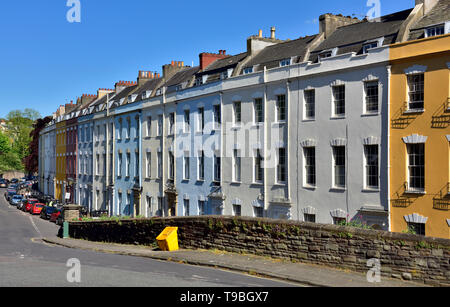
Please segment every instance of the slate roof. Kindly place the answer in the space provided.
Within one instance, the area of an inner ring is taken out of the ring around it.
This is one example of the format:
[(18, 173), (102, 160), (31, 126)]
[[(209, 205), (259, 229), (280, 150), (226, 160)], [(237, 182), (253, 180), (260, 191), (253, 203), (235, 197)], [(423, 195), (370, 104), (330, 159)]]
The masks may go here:
[(379, 22), (373, 22), (365, 20), (357, 23), (341, 27), (337, 29), (315, 49), (311, 53), (309, 61), (316, 62), (318, 58), (318, 54), (326, 50), (338, 48), (337, 55), (353, 52), (361, 54), (363, 50), (363, 46), (366, 41), (384, 37), (383, 45), (385, 46), (394, 43), (397, 38), (398, 32), (402, 24), (408, 17), (413, 9), (409, 9), (403, 11), (381, 17)]
[(135, 101), (135, 102), (144, 100), (142, 98), (142, 94), (147, 91), (154, 91), (162, 81), (164, 79), (160, 78), (155, 78), (157, 79), (153, 79), (149, 80), (142, 85), (135, 93), (139, 95)]
[(265, 65), (267, 69), (279, 67), (279, 62), (284, 59), (289, 59), (296, 56), (295, 63), (298, 63), (303, 61), (306, 54), (308, 44), (310, 44), (318, 35), (314, 35), (300, 38), (295, 40), (284, 42), (269, 46), (263, 49), (248, 62), (245, 66), (251, 67), (255, 65), (260, 65), (257, 71), (262, 71)]
[(431, 11), (416, 22), (411, 28), (409, 40), (413, 40), (420, 39), (425, 37), (424, 29), (430, 26), (441, 24), (450, 21), (450, 0), (440, 0), (436, 5)]
[(193, 77), (200, 69), (199, 65), (195, 67), (190, 67), (182, 70), (174, 74), (164, 85), (167, 89), (167, 93), (175, 92), (176, 90), (176, 86), (183, 84), (186, 84), (182, 87), (184, 88), (188, 85), (190, 80), (192, 80)]
[(247, 52), (244, 52), (239, 54), (222, 59), (217, 60), (212, 63), (202, 71), (198, 73), (200, 74), (198, 75), (209, 74), (213, 72), (222, 71), (226, 69), (234, 67), (247, 56)]

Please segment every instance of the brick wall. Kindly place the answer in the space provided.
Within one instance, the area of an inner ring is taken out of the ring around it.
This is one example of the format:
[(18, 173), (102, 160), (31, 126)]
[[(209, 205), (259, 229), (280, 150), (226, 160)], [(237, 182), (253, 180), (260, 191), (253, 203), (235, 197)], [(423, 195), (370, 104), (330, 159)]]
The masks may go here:
[(379, 259), (381, 266), (381, 276), (393, 277), (423, 282), (427, 284), (450, 286), (450, 240), (424, 237), (400, 233), (393, 233), (329, 225), (249, 218), (217, 217), (184, 217), (104, 222), (70, 222), (70, 237), (93, 241), (129, 244), (151, 245), (166, 226), (180, 227), (178, 232), (180, 248), (189, 249), (217, 249), (232, 252), (253, 254), (341, 268), (365, 273), (371, 268), (366, 265), (368, 260), (374, 258)]

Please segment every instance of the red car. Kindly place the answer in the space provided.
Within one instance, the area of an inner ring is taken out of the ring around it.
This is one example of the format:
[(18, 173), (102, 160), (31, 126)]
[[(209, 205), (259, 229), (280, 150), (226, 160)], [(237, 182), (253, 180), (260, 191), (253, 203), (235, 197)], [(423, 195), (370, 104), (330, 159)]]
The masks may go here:
[(50, 218), (50, 222), (55, 222), (55, 224), (58, 218), (61, 213), (61, 209), (57, 209), (54, 213), (52, 213)]
[(26, 212), (30, 212), (31, 210), (33, 205), (39, 202), (38, 201), (37, 199), (28, 199), (28, 200), (24, 207), (24, 211)]
[(34, 204), (33, 204), (30, 210), (30, 212), (33, 216), (34, 215), (40, 214), (45, 205), (41, 203), (36, 203)]

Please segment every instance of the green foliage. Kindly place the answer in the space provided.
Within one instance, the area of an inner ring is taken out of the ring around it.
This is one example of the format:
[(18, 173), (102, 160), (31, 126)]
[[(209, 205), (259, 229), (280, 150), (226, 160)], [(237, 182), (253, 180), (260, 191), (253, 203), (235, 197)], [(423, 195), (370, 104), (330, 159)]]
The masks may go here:
[(30, 154), (31, 132), (33, 131), (35, 122), (40, 116), (38, 112), (32, 109), (26, 109), (22, 111), (16, 110), (9, 112), (6, 118), (6, 133), (0, 133), (0, 173), (7, 171), (11, 171), (15, 170), (20, 171), (24, 170), (23, 159)]
[(358, 220), (354, 220), (356, 221), (349, 221), (351, 222), (343, 221), (338, 224), (340, 226), (351, 227), (363, 229), (372, 229), (371, 227), (364, 223)]
[(349, 239), (353, 238), (353, 234), (352, 234), (348, 232), (341, 232), (337, 235), (341, 238), (344, 238)]
[(401, 232), (408, 234), (412, 234), (416, 235), (417, 234), (414, 228), (410, 226), (409, 225), (408, 229), (407, 229)]

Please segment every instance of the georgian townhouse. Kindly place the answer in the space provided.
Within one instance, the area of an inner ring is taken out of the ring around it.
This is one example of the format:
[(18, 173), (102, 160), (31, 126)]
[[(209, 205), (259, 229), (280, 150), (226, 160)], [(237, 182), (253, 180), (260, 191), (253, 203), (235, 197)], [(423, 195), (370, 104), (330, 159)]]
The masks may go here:
[[(338, 224), (343, 221), (357, 221), (379, 229), (387, 230), (389, 226), (388, 213), (388, 147), (387, 138), (389, 71), (389, 49), (388, 45), (396, 41), (400, 29), (412, 10), (409, 10), (382, 17), (377, 21), (360, 21), (341, 16), (327, 14), (320, 17), (320, 30), (326, 39), (310, 52), (309, 61), (298, 64), (298, 76), (292, 84), (293, 96), (298, 105), (298, 113), (294, 115), (298, 119), (296, 127), (298, 131), (297, 141), (298, 213), (300, 220), (322, 223), (331, 223)], [(336, 27), (336, 21), (345, 23)]]
[(77, 193), (77, 204), (84, 206), (89, 213), (92, 208), (92, 193), (93, 177), (92, 173), (93, 149), (93, 126), (92, 122), (94, 109), (93, 105), (101, 96), (102, 90), (99, 90), (97, 96), (91, 95), (84, 95), (78, 99), (77, 103), (80, 107), (77, 111), (78, 125), (78, 133), (77, 140), (78, 138), (77, 155), (77, 167), (76, 171), (77, 175), (76, 189)]
[[(140, 168), (138, 169), (140, 162), (140, 104), (133, 103), (135, 99), (134, 92), (138, 87), (137, 82), (117, 82), (115, 88), (116, 93), (105, 106), (112, 114), (114, 133), (113, 139), (114, 173), (114, 189), (112, 193), (114, 199), (114, 203), (112, 215), (116, 215), (120, 216), (125, 215), (131, 216), (135, 214), (135, 205), (133, 189), (137, 187), (136, 193), (140, 188)], [(107, 148), (102, 148), (105, 153), (99, 151), (94, 153), (100, 160), (100, 155), (105, 154), (108, 158)], [(100, 189), (97, 193), (100, 198)]]
[(53, 119), (52, 122), (43, 129), (40, 134), (39, 149), (40, 149), (39, 156), (39, 176), (40, 180), (39, 185), (41, 191), (46, 195), (50, 195), (54, 196), (54, 189), (55, 171), (56, 151), (55, 124)]
[(449, 187), (450, 177), (449, 146), (450, 140), (450, 1), (426, 1), (417, 5), (415, 10), (417, 15), (416, 20), (404, 34), (409, 40), (392, 45), (390, 52), (391, 69), (390, 98), (390, 121), (389, 125), (390, 141), (390, 205), (391, 231), (398, 232), (411, 230), (420, 235), (450, 239), (450, 191)]
[[(162, 126), (163, 120), (158, 121), (159, 115), (163, 116), (163, 112), (160, 106), (161, 97), (154, 98), (156, 94), (156, 90), (162, 85), (163, 80), (158, 73), (149, 72), (151, 79), (144, 84), (137, 93), (136, 103), (142, 103), (141, 132), (142, 151), (141, 160), (141, 168), (142, 186), (143, 190), (141, 198), (141, 215), (148, 217), (157, 216), (162, 216), (163, 185), (161, 176), (158, 175), (161, 170), (157, 167), (162, 158), (160, 149), (162, 148)], [(161, 206), (158, 210), (158, 202)]]
[[(283, 219), (296, 219), (297, 173), (289, 171), (294, 169), (296, 153), (296, 142), (290, 143), (296, 136), (295, 123), (298, 119), (290, 114), (296, 114), (296, 103), (291, 103), (290, 66), (302, 61), (306, 55), (309, 47), (317, 41), (317, 36), (305, 37), (290, 41), (280, 41), (275, 38), (274, 28), (272, 28), (271, 38), (263, 38), (262, 34), (248, 39), (247, 58), (241, 62), (239, 74), (224, 84), (223, 98), (223, 120), (226, 125), (223, 129), (223, 192), (225, 200), (224, 214)], [(259, 50), (255, 50), (256, 42), (268, 44)]]
[(119, 84), (116, 84), (115, 90), (99, 90), (99, 98), (90, 106), (93, 108), (92, 127), (92, 200), (92, 212), (96, 212), (101, 211), (110, 213), (113, 209), (113, 197), (111, 189), (113, 176), (112, 175), (114, 159), (114, 119), (113, 114), (108, 107), (108, 99), (113, 99), (118, 90)]
[(171, 91), (175, 87), (176, 80), (184, 80), (186, 74), (190, 75), (190, 67), (184, 66), (183, 62), (172, 61), (171, 64), (163, 65), (162, 70), (162, 76), (159, 74), (153, 74), (153, 80), (147, 82), (139, 92), (137, 98), (142, 105), (142, 124), (141, 128), (142, 132), (141, 136), (142, 142), (141, 168), (142, 184), (142, 197), (141, 201), (142, 215), (149, 216), (175, 216), (177, 213), (177, 192), (175, 186), (175, 175), (176, 167), (174, 142), (175, 138), (176, 112), (176, 106), (174, 102), (166, 101), (166, 94), (167, 90)]

